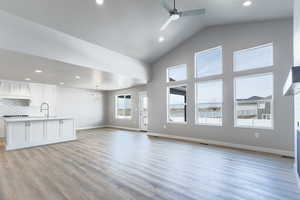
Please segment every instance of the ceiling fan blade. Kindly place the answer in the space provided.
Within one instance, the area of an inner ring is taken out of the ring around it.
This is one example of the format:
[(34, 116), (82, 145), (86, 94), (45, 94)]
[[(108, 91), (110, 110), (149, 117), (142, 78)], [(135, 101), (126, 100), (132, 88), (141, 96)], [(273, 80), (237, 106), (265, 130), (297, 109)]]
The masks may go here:
[(189, 10), (180, 12), (180, 15), (183, 16), (194, 16), (201, 15), (205, 14), (206, 10), (204, 9), (198, 9), (194, 10)]
[(168, 25), (172, 22), (172, 18), (170, 17), (160, 29), (160, 31), (162, 31), (166, 29)]
[(160, 0), (160, 3), (162, 6), (163, 7), (169, 12), (173, 10), (172, 9), (168, 3), (167, 4), (166, 0)]

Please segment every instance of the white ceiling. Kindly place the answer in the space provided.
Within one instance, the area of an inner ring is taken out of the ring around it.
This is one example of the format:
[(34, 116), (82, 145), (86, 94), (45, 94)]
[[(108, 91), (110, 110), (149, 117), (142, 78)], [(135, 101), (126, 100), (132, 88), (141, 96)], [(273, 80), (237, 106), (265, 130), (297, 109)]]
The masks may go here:
[[(9, 80), (19, 81), (23, 81), (27, 78), (31, 78), (31, 82), (49, 84), (58, 85), (63, 81), (65, 87), (70, 87), (86, 89), (103, 90), (113, 90), (122, 89), (138, 85), (144, 84), (141, 80), (134, 78), (128, 77), (114, 73), (106, 72), (84, 67), (77, 66), (40, 57), (18, 53), (0, 49), (0, 79)], [(42, 70), (42, 73), (35, 73), (35, 70)], [(81, 80), (77, 80), (75, 77), (79, 75)]]
[[(187, 9), (206, 8), (207, 12), (206, 16), (190, 17), (184, 18), (172, 24), (163, 32), (159, 31), (160, 27), (167, 19), (168, 15), (160, 5), (159, 0), (104, 0), (104, 6), (95, 5), (95, 0), (0, 0), (0, 9), (1, 9), (32, 21), (66, 33), (76, 37), (149, 63), (153, 62), (205, 26), (261, 20), (277, 18), (283, 18), (292, 16), (293, 8), (293, 0), (253, 0), (253, 5), (248, 8), (242, 6), (243, 0), (177, 0), (178, 8), (185, 10)], [(159, 44), (156, 39), (161, 35), (165, 36), (166, 42)]]

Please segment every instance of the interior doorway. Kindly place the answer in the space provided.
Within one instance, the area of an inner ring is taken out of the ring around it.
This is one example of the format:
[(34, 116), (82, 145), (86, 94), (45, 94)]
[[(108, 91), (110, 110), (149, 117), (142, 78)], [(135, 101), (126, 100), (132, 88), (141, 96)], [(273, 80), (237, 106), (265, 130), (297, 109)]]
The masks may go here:
[(145, 131), (149, 130), (148, 129), (148, 101), (147, 92), (140, 92), (139, 95), (139, 118), (140, 130)]

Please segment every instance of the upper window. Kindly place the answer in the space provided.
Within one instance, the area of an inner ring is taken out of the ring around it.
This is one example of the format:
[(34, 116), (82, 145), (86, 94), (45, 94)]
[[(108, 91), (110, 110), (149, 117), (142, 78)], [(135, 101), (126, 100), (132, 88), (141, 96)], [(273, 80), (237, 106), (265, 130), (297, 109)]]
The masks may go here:
[(241, 127), (260, 128), (273, 128), (273, 114), (272, 110), (273, 98), (273, 74), (257, 74), (257, 75), (238, 77), (235, 80), (235, 126)]
[(248, 49), (246, 49), (234, 52), (234, 71), (241, 71), (254, 69), (258, 68), (269, 67), (274, 65), (273, 56), (273, 45), (272, 43), (264, 45)]
[(168, 122), (186, 123), (187, 114), (186, 109), (186, 100), (187, 88), (188, 87), (185, 85), (180, 86), (168, 87)]
[(199, 52), (195, 54), (196, 75), (196, 77), (204, 77), (213, 75), (217, 75), (222, 74), (223, 56), (222, 55), (222, 47), (217, 47), (215, 48)]
[(132, 115), (132, 110), (131, 106), (132, 102), (132, 98), (131, 95), (118, 95), (120, 96), (116, 96), (116, 118), (121, 119), (131, 119)]
[(185, 64), (181, 64), (183, 65), (179, 65), (174, 67), (167, 68), (167, 82), (169, 82), (182, 81), (187, 79), (187, 66)]
[(223, 94), (223, 85), (222, 80), (215, 80), (211, 81), (201, 82), (196, 83), (196, 123), (200, 124), (215, 125), (221, 126), (222, 124), (222, 116)]

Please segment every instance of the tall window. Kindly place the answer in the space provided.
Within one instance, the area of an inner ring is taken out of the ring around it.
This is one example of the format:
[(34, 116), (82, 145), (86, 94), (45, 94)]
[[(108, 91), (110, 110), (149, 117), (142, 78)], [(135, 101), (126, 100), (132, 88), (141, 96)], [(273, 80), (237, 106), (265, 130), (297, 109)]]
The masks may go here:
[(264, 67), (268, 67), (273, 66), (273, 45), (271, 42), (270, 44), (266, 44), (261, 46), (256, 47), (242, 50), (234, 52), (234, 71), (239, 71), (255, 69)]
[[(222, 126), (222, 122), (223, 92), (223, 83), (221, 79), (220, 81), (220, 76), (223, 72), (223, 65), (222, 46), (202, 51), (195, 54), (196, 76), (196, 81), (195, 86), (196, 92), (195, 99), (196, 97), (195, 116), (196, 116), (195, 123), (202, 125), (213, 125)], [(206, 81), (204, 77), (211, 76), (215, 80)]]
[(132, 99), (131, 95), (118, 95), (120, 96), (116, 96), (116, 118), (119, 119), (131, 119), (132, 115)]
[(185, 64), (181, 64), (183, 65), (180, 65), (172, 67), (167, 68), (167, 82), (169, 82), (182, 81), (187, 79), (187, 66)]
[(273, 75), (269, 73), (270, 74), (257, 74), (249, 76), (244, 76), (235, 78), (235, 126), (241, 127), (260, 128), (273, 128), (273, 114), (272, 110), (273, 104)]
[(221, 126), (222, 124), (222, 117), (223, 95), (223, 85), (222, 80), (215, 80), (211, 81), (201, 82), (196, 83), (196, 123), (198, 124), (217, 125)]
[(215, 48), (199, 52), (195, 54), (195, 55), (196, 77), (201, 78), (199, 77), (204, 77), (209, 76), (222, 74), (223, 56), (222, 55), (222, 47), (217, 47)]
[(168, 90), (168, 122), (182, 123), (186, 123), (187, 121), (186, 102), (187, 86), (185, 85), (181, 85), (183, 86), (177, 86), (169, 87)]

